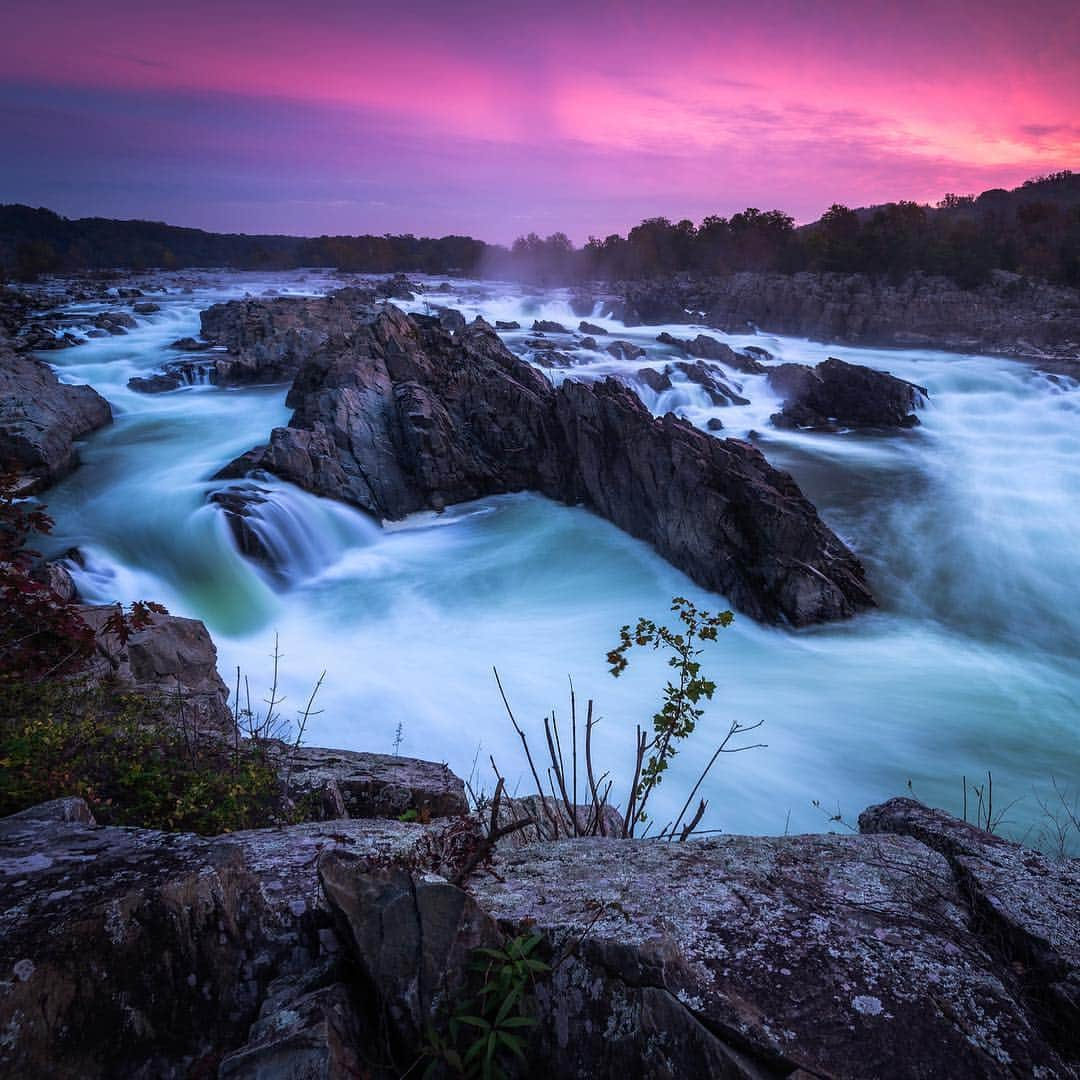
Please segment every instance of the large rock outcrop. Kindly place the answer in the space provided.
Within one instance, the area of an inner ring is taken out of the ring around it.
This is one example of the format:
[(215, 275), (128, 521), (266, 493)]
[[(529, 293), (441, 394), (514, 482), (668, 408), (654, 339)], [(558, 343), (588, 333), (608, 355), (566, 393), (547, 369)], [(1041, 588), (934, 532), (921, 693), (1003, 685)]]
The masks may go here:
[(78, 462), (75, 442), (112, 421), (110, 405), (89, 386), (63, 384), (47, 364), (28, 354), (14, 351), (0, 338), (0, 471), (12, 471), (24, 478), (27, 490), (40, 490), (70, 472)]
[(787, 274), (743, 272), (720, 277), (671, 276), (616, 284), (601, 300), (602, 308), (631, 322), (648, 324), (702, 322), (727, 332), (744, 333), (756, 327), (766, 331), (862, 346), (925, 347), (1005, 354), (1033, 359), (1043, 367), (1080, 377), (1080, 291), (996, 270), (987, 284), (965, 290), (949, 279), (917, 273), (898, 281), (862, 274), (810, 273)]
[(97, 827), (81, 799), (61, 799), (0, 821), (0, 1075), (72, 1078), (217, 1076), (237, 1080), (300, 1076), (331, 1080), (361, 1066), (372, 1078), (397, 1077), (418, 1062), (424, 1037), (475, 996), (474, 949), (539, 935), (536, 955), (550, 966), (529, 985), (528, 1071), (511, 1075), (766, 1078), (834, 1077), (840, 1080), (1037, 1077), (1062, 1080), (1080, 1075), (1079, 863), (1057, 863), (904, 798), (868, 810), (859, 818), (862, 835), (716, 838), (678, 843), (592, 839), (499, 844), (492, 863), (478, 868), (462, 888), (448, 880), (465, 865), (480, 836), (474, 818), (449, 818), (425, 825), (388, 820), (336, 820), (206, 838), (140, 829)]
[(884, 372), (831, 357), (814, 367), (797, 364), (781, 364), (768, 369), (768, 380), (784, 397), (783, 409), (771, 418), (777, 427), (828, 430), (840, 428), (906, 428), (918, 425), (919, 421), (914, 411), (929, 396), (926, 389)]
[[(332, 298), (309, 301), (302, 322), (311, 329), (321, 320), (327, 336), (301, 366), (287, 400), (296, 411), (288, 427), (273, 430), (269, 444), (240, 457), (219, 475), (234, 479), (263, 469), (316, 493), (343, 499), (384, 520), (502, 492), (533, 490), (560, 501), (584, 504), (655, 549), (703, 586), (725, 594), (740, 609), (759, 619), (801, 625), (850, 615), (872, 604), (858, 560), (822, 521), (789, 475), (771, 467), (758, 450), (739, 440), (717, 440), (671, 415), (655, 420), (632, 391), (614, 380), (586, 384), (567, 380), (556, 390), (538, 371), (509, 352), (492, 329), (480, 320), (452, 334), (433, 318), (353, 306)], [(223, 335), (229, 311), (246, 334), (248, 305), (225, 305), (214, 317)], [(290, 300), (286, 317), (301, 320)], [(271, 334), (265, 346), (273, 351), (279, 339)]]

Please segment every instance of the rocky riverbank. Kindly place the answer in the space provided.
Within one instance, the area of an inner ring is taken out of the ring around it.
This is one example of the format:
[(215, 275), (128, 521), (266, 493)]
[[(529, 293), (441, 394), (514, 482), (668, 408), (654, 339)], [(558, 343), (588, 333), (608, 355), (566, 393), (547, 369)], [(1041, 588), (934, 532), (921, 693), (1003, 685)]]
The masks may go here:
[(587, 315), (597, 303), (629, 324), (703, 323), (723, 331), (742, 333), (754, 329), (858, 346), (921, 347), (1027, 358), (1045, 369), (1080, 376), (1080, 292), (997, 270), (988, 284), (965, 290), (949, 279), (916, 274), (896, 282), (863, 274), (800, 273), (787, 275), (743, 272), (719, 278), (680, 276), (619, 283), (578, 292), (579, 311)]
[(526, 1067), (505, 1062), (512, 1075), (686, 1077), (971, 1078), (1079, 1075), (1080, 866), (1055, 863), (904, 798), (869, 809), (853, 836), (723, 837), (680, 844), (595, 838), (509, 845), (457, 886), (451, 882), (484, 830), (475, 816), (432, 818), (430, 824), (352, 817), (209, 838), (96, 826), (84, 802), (68, 798), (0, 820), (0, 880), (5, 898), (0, 949), (0, 1073), (7, 1076), (276, 1078), (399, 1077), (424, 1059), (425, 1035), (464, 1002), (474, 950), (536, 935), (544, 966), (529, 990)]

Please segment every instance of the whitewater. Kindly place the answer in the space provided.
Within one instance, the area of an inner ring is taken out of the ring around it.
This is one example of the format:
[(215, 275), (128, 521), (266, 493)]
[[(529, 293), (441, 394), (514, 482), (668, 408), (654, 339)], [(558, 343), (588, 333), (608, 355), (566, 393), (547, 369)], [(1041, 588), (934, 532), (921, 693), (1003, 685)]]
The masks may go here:
[[(773, 429), (767, 419), (780, 405), (764, 377), (730, 373), (751, 404), (719, 408), (692, 382), (659, 393), (637, 388), (653, 413), (676, 411), (700, 427), (719, 417), (723, 436), (751, 438), (772, 463), (791, 472), (824, 519), (863, 560), (879, 609), (854, 620), (797, 632), (759, 625), (742, 615), (701, 658), (719, 688), (702, 724), (673, 765), (654, 804), (657, 819), (671, 818), (732, 719), (764, 725), (753, 734), (768, 746), (721, 759), (704, 786), (707, 828), (749, 833), (820, 831), (891, 795), (909, 793), (958, 813), (964, 776), (977, 783), (990, 771), (1007, 833), (1036, 840), (1053, 783), (1075, 791), (1080, 773), (1080, 384), (1008, 359), (922, 350), (855, 349), (763, 334), (723, 335), (704, 327), (625, 327), (598, 308), (588, 319), (649, 353), (626, 362), (602, 352), (573, 352), (573, 367), (545, 372), (551, 379), (621, 376), (674, 359), (655, 337), (707, 333), (737, 347), (753, 343), (782, 361), (816, 363), (830, 356), (892, 372), (930, 390), (919, 428), (892, 433), (814, 434)], [(349, 282), (337, 274), (198, 273), (157, 277), (169, 287), (131, 333), (44, 355), (65, 382), (89, 383), (111, 402), (116, 422), (84, 443), (81, 467), (43, 496), (56, 522), (49, 553), (79, 547), (87, 562), (73, 570), (82, 596), (93, 603), (153, 599), (210, 627), (227, 684), (241, 671), (261, 697), (277, 640), (287, 712), (303, 705), (323, 669), (327, 675), (305, 739), (312, 744), (436, 759), (491, 790), (491, 756), (512, 787), (529, 790), (528, 774), (491, 673), (497, 667), (514, 710), (539, 745), (545, 712), (566, 717), (569, 679), (601, 716), (594, 755), (621, 788), (631, 767), (634, 726), (649, 723), (668, 671), (658, 656), (634, 655), (628, 673), (613, 680), (604, 661), (624, 623), (665, 616), (675, 594), (715, 611), (727, 607), (638, 542), (588, 512), (525, 494), (488, 499), (383, 527), (356, 511), (275, 481), (256, 528), (287, 571), (272, 575), (239, 555), (222, 511), (206, 501), (216, 471), (288, 421), (284, 385), (236, 388), (195, 385), (156, 396), (129, 391), (127, 382), (181, 356), (167, 344), (199, 332), (199, 312), (215, 302), (251, 295), (316, 295)], [(440, 305), (525, 327), (502, 336), (523, 355), (534, 318), (578, 325), (565, 293), (498, 283), (421, 280), (423, 291), (400, 307), (418, 313)], [(102, 306), (89, 303), (67, 309), (91, 318)]]

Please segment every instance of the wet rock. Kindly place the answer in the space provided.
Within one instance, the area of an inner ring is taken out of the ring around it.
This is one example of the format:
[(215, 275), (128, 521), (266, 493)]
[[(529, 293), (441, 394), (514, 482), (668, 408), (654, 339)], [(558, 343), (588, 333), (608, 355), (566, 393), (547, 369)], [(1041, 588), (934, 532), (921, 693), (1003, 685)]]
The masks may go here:
[(549, 320), (535, 320), (532, 325), (532, 330), (535, 332), (567, 334), (570, 332), (565, 326), (557, 322)]
[(126, 334), (129, 329), (135, 328), (137, 324), (134, 318), (125, 312), (110, 312), (102, 313), (94, 317), (93, 324), (95, 328), (108, 334), (116, 336)]
[(749, 399), (742, 396), (733, 388), (720, 378), (716, 369), (699, 361), (692, 364), (678, 360), (672, 366), (679, 371), (690, 381), (702, 387), (706, 392), (713, 404), (721, 406), (749, 404)]
[(202, 351), (211, 348), (210, 343), (190, 337), (183, 337), (172, 342), (168, 347), (174, 349), (187, 352)]
[(109, 404), (89, 386), (62, 384), (48, 365), (34, 357), (13, 352), (0, 341), (0, 469), (15, 472), (26, 480), (26, 490), (40, 490), (70, 472), (79, 461), (74, 442), (112, 421)]
[(708, 418), (706, 425), (707, 430), (711, 432), (719, 431), (723, 429), (723, 422), (717, 417)]
[[(387, 308), (356, 316), (348, 338), (329, 341), (300, 369), (287, 400), (296, 410), (289, 427), (272, 431), (269, 445), (250, 452), (221, 470), (221, 478), (238, 478), (260, 468), (320, 494), (343, 499), (384, 520), (507, 491), (533, 490), (571, 504), (582, 503), (653, 547), (703, 586), (727, 595), (736, 606), (757, 618), (802, 624), (850, 615), (872, 603), (860, 564), (822, 522), (788, 475), (774, 470), (756, 450), (736, 440), (719, 442), (672, 416), (655, 420), (632, 392), (613, 380), (586, 384), (565, 381), (556, 389), (534, 369), (510, 353), (482, 319), (451, 336), (434, 322)], [(340, 304), (309, 300), (306, 318), (314, 327), (320, 303), (331, 309), (329, 320), (336, 323)]]
[(748, 374), (755, 374), (763, 372), (765, 368), (754, 355), (744, 355), (752, 350), (748, 349), (743, 353), (737, 352), (726, 344), (706, 335), (699, 334), (693, 339), (679, 339), (665, 332), (658, 335), (657, 342), (677, 348), (691, 356), (720, 362)]
[(587, 336), (580, 339), (579, 343), (579, 347), (586, 350), (597, 351), (599, 347), (594, 337)]
[(517, 330), (521, 328), (521, 324), (516, 321), (499, 321), (497, 320), (495, 324), (496, 329), (503, 331)]
[(328, 815), (356, 818), (386, 817), (399, 818), (404, 815), (422, 821), (469, 813), (464, 784), (446, 765), (404, 757), (302, 746), (288, 753), (288, 787), (293, 797), (315, 796)]
[(444, 308), (436, 308), (436, 315), (439, 325), (444, 329), (451, 332), (456, 332), (464, 329), (466, 325), (466, 320), (460, 311), (453, 309), (442, 307)]
[(637, 359), (646, 355), (646, 351), (642, 348), (630, 342), (622, 340), (617, 340), (612, 342), (605, 347), (605, 351), (617, 359), (624, 360), (632, 360)]
[(273, 553), (268, 549), (259, 532), (252, 524), (252, 508), (268, 503), (270, 491), (255, 484), (239, 484), (207, 494), (207, 502), (221, 509), (225, 516), (238, 550), (246, 557), (261, 563), (273, 571), (281, 570)]
[(161, 309), (157, 303), (146, 301), (134, 303), (133, 309), (136, 314), (145, 315), (153, 314), (159, 312)]
[(783, 838), (726, 837), (672, 845), (646, 841), (572, 840), (500, 849), (492, 873), (476, 877), (472, 894), (508, 935), (540, 933), (554, 971), (536, 990), (539, 1023), (529, 1053), (535, 1073), (561, 1076), (638, 1075), (647, 1060), (650, 1075), (747, 1077), (800, 1076), (920, 1078), (1025, 1075), (1069, 1076), (1071, 1067), (1040, 1033), (1037, 1012), (1019, 991), (1012, 972), (974, 929), (966, 898), (943, 856), (911, 838), (894, 836), (807, 836)]
[(777, 427), (796, 427), (827, 431), (842, 428), (905, 428), (918, 425), (919, 421), (913, 410), (923, 403), (928, 394), (927, 390), (883, 372), (831, 358), (812, 368), (804, 365), (784, 364), (768, 369), (769, 382), (785, 398), (783, 410), (771, 418)]
[(579, 324), (578, 329), (580, 333), (588, 335), (594, 335), (603, 336), (609, 334), (606, 329), (598, 325), (583, 320)]
[(394, 299), (409, 301), (414, 299), (414, 295), (420, 288), (411, 282), (405, 274), (398, 274), (383, 281), (376, 287), (379, 295)]
[(638, 370), (637, 379), (658, 394), (672, 388), (672, 382), (666, 369), (662, 371), (646, 367)]
[(130, 389), (143, 393), (159, 393), (172, 391), (186, 386), (215, 384), (218, 379), (218, 368), (212, 361), (200, 360), (182, 360), (165, 364), (160, 371), (147, 376), (132, 377), (127, 384)]

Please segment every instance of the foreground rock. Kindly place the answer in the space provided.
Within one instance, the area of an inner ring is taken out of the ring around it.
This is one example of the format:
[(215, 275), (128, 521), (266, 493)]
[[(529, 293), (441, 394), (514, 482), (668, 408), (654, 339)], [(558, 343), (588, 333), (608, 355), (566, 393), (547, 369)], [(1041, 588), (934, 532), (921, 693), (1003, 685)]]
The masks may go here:
[[(320, 968), (328, 986), (336, 985), (332, 965), (339, 951), (330, 916), (319, 896), (315, 867), (319, 854), (338, 848), (356, 855), (369, 870), (385, 864), (440, 867), (430, 854), (440, 831), (393, 821), (338, 821), (235, 834), (217, 840), (148, 830), (95, 827), (82, 800), (60, 800), (0, 821), (0, 890), (5, 898), (0, 918), (0, 1073), (4, 1076), (150, 1079), (215, 1075), (217, 1061), (230, 1050), (252, 1064), (267, 1031), (248, 1032), (265, 1004), (268, 1014), (303, 1011), (310, 1019), (317, 1010), (308, 997), (313, 972)], [(264, 1075), (241, 1069), (234, 1058), (229, 1076)], [(277, 1049), (297, 1050), (280, 1037)], [(348, 1016), (341, 1027), (355, 1031)]]
[(783, 409), (771, 418), (777, 427), (834, 430), (840, 428), (905, 428), (919, 425), (915, 411), (928, 397), (928, 390), (884, 372), (830, 358), (814, 367), (796, 364), (784, 364), (768, 369), (768, 380), (785, 398)]
[(693, 339), (679, 339), (667, 333), (661, 333), (657, 338), (657, 342), (677, 348), (691, 356), (721, 362), (747, 374), (759, 374), (767, 369), (754, 355), (747, 355), (751, 351), (738, 352), (726, 344), (706, 335), (699, 334)]
[(75, 442), (112, 421), (110, 405), (89, 386), (62, 384), (49, 366), (31, 355), (13, 352), (0, 338), (0, 470), (15, 472), (25, 478), (27, 491), (40, 490), (64, 476), (76, 466), (78, 458)]
[[(296, 411), (288, 427), (273, 430), (269, 444), (239, 458), (219, 475), (234, 479), (262, 469), (314, 492), (350, 502), (383, 520), (502, 492), (533, 490), (563, 502), (584, 504), (655, 549), (701, 585), (727, 595), (735, 606), (759, 619), (800, 625), (848, 616), (872, 604), (860, 562), (824, 524), (789, 475), (772, 468), (757, 450), (738, 440), (718, 441), (671, 415), (655, 420), (632, 391), (613, 380), (588, 384), (566, 381), (556, 390), (538, 371), (509, 352), (481, 319), (451, 334), (432, 317), (408, 316), (395, 309), (361, 308), (339, 298), (307, 301), (302, 312), (289, 300), (281, 317), (288, 325), (277, 334), (278, 316), (272, 309), (259, 323), (263, 348), (272, 354), (289, 350), (298, 323), (306, 326), (309, 342), (324, 334), (325, 344), (311, 350), (286, 400)], [(250, 304), (220, 305), (213, 319), (220, 336), (238, 340), (250, 331)]]
[(479, 866), (463, 891), (448, 880), (466, 865), (479, 835), (471, 818), (450, 818), (427, 826), (390, 820), (334, 820), (211, 838), (96, 826), (82, 800), (64, 799), (0, 820), (0, 1033), (0, 1074), (70, 1078), (218, 1076), (232, 1080), (287, 1077), (400, 1076), (418, 1061), (424, 1037), (477, 992), (470, 973), (476, 947), (500, 946), (515, 935), (541, 936), (537, 954), (551, 967), (532, 983), (527, 1075), (764, 1078), (808, 1076), (892, 1080), (1078, 1076), (1080, 865), (1054, 862), (902, 798), (864, 812), (859, 836), (725, 837), (678, 844), (598, 839), (501, 843), (490, 866)]

